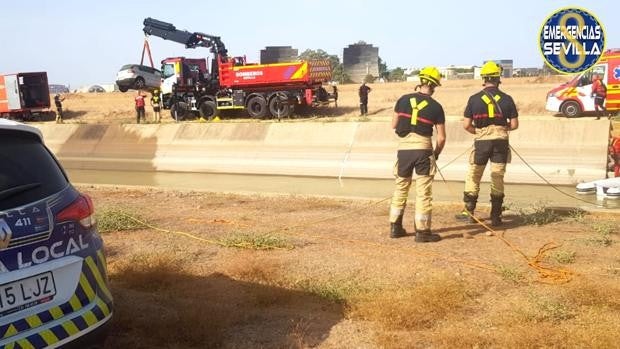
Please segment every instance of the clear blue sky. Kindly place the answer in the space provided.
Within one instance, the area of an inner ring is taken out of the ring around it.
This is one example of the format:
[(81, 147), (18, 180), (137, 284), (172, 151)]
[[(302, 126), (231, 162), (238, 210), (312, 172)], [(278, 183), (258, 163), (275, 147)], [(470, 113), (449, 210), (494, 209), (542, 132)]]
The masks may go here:
[[(258, 62), (260, 50), (267, 46), (290, 45), (302, 52), (306, 48), (319, 49), (341, 56), (343, 47), (361, 40), (379, 47), (379, 54), (389, 67), (418, 67), (426, 65), (480, 64), (487, 59), (514, 59), (516, 67), (542, 66), (542, 61), (537, 44), (537, 37), (541, 24), (555, 9), (571, 5), (589, 9), (603, 22), (607, 37), (607, 48), (620, 46), (620, 1), (557, 1), (553, 0), (489, 1), (473, 1), (461, 2), (441, 0), (427, 1), (356, 0), (231, 0), (217, 1), (66, 0), (5, 0), (3, 4), (0, 32), (0, 73), (32, 71), (47, 71), (50, 83), (71, 84), (72, 88), (91, 83), (113, 83), (117, 71), (123, 64), (139, 62), (143, 40), (142, 23), (144, 18), (151, 17), (173, 23), (178, 28), (221, 36), (231, 55), (247, 55), (249, 60)], [(149, 40), (156, 62), (170, 56), (204, 57), (210, 55), (207, 49), (186, 50), (183, 46), (154, 37)]]

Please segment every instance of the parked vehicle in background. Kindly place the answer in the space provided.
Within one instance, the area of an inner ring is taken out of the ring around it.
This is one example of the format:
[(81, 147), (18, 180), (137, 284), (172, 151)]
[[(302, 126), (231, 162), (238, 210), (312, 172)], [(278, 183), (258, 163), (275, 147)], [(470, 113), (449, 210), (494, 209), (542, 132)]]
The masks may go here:
[(93, 204), (90, 198), (73, 187), (58, 162), (44, 144), (39, 130), (33, 127), (0, 118), (0, 185), (0, 348), (89, 348), (104, 341), (113, 310), (113, 301), (108, 285), (102, 239), (97, 231)]
[(117, 74), (116, 84), (118, 85), (120, 92), (125, 92), (131, 89), (142, 90), (159, 88), (161, 83), (161, 72), (154, 68), (148, 66), (136, 64), (128, 64), (124, 66), (123, 65)]
[(582, 73), (575, 76), (572, 80), (553, 89), (547, 94), (546, 109), (555, 112), (560, 112), (567, 117), (576, 117), (582, 115), (583, 112), (591, 112), (595, 111), (594, 100), (592, 96), (592, 78), (595, 74), (599, 76), (607, 89), (607, 97), (605, 105), (608, 112), (616, 112), (620, 111), (620, 49), (611, 49), (604, 52), (600, 61), (590, 69)]
[(89, 87), (88, 90), (89, 93), (103, 93), (107, 91), (101, 86), (97, 85), (93, 85)]
[(64, 85), (58, 84), (50, 84), (48, 85), (49, 89), (49, 93), (53, 95), (58, 94), (60, 94), (69, 93), (70, 91), (68, 87)]
[(46, 72), (29, 72), (27, 73), (21, 73), (0, 75), (0, 117), (27, 120), (42, 116), (50, 112), (50, 94)]

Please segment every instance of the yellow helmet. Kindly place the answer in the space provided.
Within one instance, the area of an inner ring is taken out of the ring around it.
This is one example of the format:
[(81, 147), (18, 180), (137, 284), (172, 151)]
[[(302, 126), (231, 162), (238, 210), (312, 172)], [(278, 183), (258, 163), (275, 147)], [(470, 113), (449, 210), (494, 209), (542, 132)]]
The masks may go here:
[(420, 70), (419, 75), (420, 80), (423, 84), (426, 80), (438, 86), (442, 86), (441, 85), (440, 81), (442, 76), (438, 69), (437, 68), (433, 66), (429, 66), (424, 68)]
[(488, 62), (484, 63), (481, 69), (480, 73), (481, 77), (500, 77), (503, 69), (500, 65), (493, 61), (486, 61)]

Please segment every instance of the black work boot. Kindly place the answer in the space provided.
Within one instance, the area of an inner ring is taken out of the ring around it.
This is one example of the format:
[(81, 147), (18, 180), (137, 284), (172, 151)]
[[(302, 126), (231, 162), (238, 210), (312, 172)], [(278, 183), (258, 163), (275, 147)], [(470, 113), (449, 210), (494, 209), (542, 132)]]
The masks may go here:
[(406, 236), (406, 230), (402, 227), (403, 214), (401, 214), (394, 223), (391, 223), (390, 238), (398, 238)]
[(491, 195), (491, 225), (494, 226), (498, 226), (502, 224), (502, 207), (504, 198), (504, 194), (499, 194), (501, 195)]
[(429, 230), (417, 230), (416, 232), (415, 241), (420, 243), (433, 242), (437, 242), (441, 240), (441, 237), (437, 234), (432, 233), (429, 228)]
[(469, 192), (464, 192), (463, 200), (464, 202), (464, 210), (455, 216), (456, 220), (466, 221), (472, 223), (476, 223), (476, 221), (473, 217), (477, 202), (478, 196), (477, 194)]

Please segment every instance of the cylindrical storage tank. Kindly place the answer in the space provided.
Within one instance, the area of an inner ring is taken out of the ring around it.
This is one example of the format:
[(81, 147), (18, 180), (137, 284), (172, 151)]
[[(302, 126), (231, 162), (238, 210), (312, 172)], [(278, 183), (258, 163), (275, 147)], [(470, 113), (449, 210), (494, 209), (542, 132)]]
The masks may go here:
[(298, 54), (298, 50), (294, 49), (290, 46), (267, 46), (265, 49), (261, 50), (260, 62), (261, 64), (282, 63), (296, 61)]
[(343, 65), (344, 71), (351, 79), (354, 82), (360, 83), (369, 74), (375, 77), (379, 77), (379, 56), (378, 54), (379, 48), (369, 44), (353, 44), (343, 49)]

